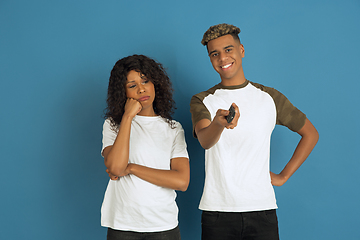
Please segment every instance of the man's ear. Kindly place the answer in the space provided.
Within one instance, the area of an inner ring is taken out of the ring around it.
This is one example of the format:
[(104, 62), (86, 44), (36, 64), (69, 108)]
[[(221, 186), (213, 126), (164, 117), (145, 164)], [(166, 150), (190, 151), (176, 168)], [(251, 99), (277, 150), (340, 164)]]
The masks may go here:
[(245, 57), (245, 50), (243, 44), (241, 44), (239, 45), (240, 51), (242, 58)]

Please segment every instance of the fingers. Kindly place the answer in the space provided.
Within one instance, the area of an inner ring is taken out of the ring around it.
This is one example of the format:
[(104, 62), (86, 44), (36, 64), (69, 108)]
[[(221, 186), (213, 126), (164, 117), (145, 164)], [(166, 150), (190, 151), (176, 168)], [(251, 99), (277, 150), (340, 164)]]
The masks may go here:
[(228, 116), (230, 112), (229, 110), (219, 109), (217, 112), (215, 117), (219, 118), (218, 119), (219, 124), (220, 124), (226, 128), (229, 129), (233, 129), (237, 126), (238, 120), (240, 117), (240, 112), (238, 106), (234, 103), (232, 103), (233, 108), (234, 106), (235, 111), (235, 115), (231, 122), (229, 123), (227, 122), (226, 117)]
[(141, 103), (137, 100), (133, 98), (127, 98), (126, 104), (125, 107), (127, 106), (132, 107), (133, 107), (133, 106), (142, 108), (142, 107)]
[(141, 103), (137, 100), (132, 98), (128, 98), (125, 105), (125, 112), (127, 112), (133, 116), (134, 116), (139, 113), (142, 109), (142, 107)]
[(110, 179), (113, 180), (118, 180), (120, 178), (116, 176), (111, 176)]
[(219, 109), (216, 114), (218, 116), (226, 117), (229, 113), (229, 111), (228, 110), (220, 109)]
[(240, 117), (240, 112), (238, 106), (234, 103), (232, 103), (232, 107), (233, 106), (235, 110), (235, 114), (234, 119), (229, 123), (235, 125), (232, 127), (236, 127), (238, 122), (238, 120)]
[(271, 183), (274, 186), (282, 186), (287, 180), (279, 174), (276, 174), (270, 171)]
[(117, 180), (120, 178), (116, 176), (110, 173), (110, 172), (107, 168), (106, 171), (108, 174), (111, 180)]

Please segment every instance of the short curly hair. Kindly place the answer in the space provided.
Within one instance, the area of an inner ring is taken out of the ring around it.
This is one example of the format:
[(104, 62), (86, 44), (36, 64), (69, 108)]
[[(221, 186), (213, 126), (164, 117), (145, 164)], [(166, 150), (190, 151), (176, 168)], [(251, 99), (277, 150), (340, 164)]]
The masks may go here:
[(233, 36), (234, 38), (239, 40), (240, 42), (240, 39), (238, 35), (239, 34), (241, 30), (237, 27), (233, 25), (224, 23), (222, 24), (220, 24), (212, 26), (204, 33), (202, 41), (201, 40), (202, 45), (206, 46), (208, 43), (210, 41), (225, 35), (229, 34)]
[(153, 104), (154, 112), (158, 115), (166, 119), (172, 128), (173, 126), (172, 115), (175, 109), (175, 103), (172, 97), (173, 95), (173, 90), (171, 82), (162, 64), (144, 55), (133, 55), (121, 59), (117, 61), (110, 74), (107, 97), (107, 107), (105, 110), (105, 118), (108, 118), (111, 122), (111, 126), (115, 129), (119, 127), (124, 111), (127, 98), (125, 85), (127, 81), (127, 76), (130, 71), (134, 70), (144, 75), (154, 84), (155, 92), (155, 98)]

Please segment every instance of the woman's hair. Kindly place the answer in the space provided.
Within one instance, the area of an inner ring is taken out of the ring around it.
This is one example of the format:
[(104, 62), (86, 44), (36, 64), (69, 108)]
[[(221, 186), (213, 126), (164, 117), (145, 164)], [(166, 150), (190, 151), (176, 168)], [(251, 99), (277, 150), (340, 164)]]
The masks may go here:
[(156, 114), (166, 119), (172, 128), (173, 127), (172, 114), (174, 113), (175, 103), (172, 97), (173, 89), (169, 78), (161, 63), (159, 63), (149, 57), (142, 55), (133, 55), (121, 59), (117, 61), (112, 70), (110, 75), (108, 88), (107, 101), (107, 107), (105, 111), (105, 117), (110, 119), (112, 127), (117, 128), (119, 127), (124, 112), (125, 104), (127, 99), (125, 87), (128, 73), (133, 70), (142, 74), (154, 84), (155, 92), (155, 98), (153, 103), (153, 107)]

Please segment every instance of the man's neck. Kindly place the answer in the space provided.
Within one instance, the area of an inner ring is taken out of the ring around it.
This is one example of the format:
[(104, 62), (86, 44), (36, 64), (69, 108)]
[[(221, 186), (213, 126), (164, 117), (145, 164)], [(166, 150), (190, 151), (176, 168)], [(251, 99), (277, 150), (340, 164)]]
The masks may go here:
[(240, 76), (242, 77), (238, 77), (230, 79), (221, 79), (221, 84), (224, 86), (235, 86), (240, 85), (246, 82), (246, 79), (244, 75)]

